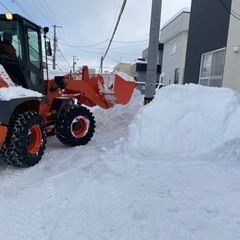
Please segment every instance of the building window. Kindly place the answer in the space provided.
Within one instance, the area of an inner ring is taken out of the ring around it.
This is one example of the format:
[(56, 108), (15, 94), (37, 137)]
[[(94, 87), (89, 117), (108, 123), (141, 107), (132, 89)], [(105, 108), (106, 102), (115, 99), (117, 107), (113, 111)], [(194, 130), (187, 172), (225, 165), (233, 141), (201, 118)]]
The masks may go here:
[(179, 83), (180, 69), (178, 68), (175, 69), (174, 80), (174, 84), (178, 84)]
[(176, 40), (174, 40), (170, 42), (169, 55), (175, 54), (176, 52)]
[(202, 54), (201, 60), (201, 64), (199, 82), (200, 85), (218, 87), (222, 87), (223, 74), (225, 57), (226, 50), (225, 49), (221, 49), (214, 51)]
[(160, 74), (159, 81), (160, 83), (165, 84), (165, 73), (164, 72)]

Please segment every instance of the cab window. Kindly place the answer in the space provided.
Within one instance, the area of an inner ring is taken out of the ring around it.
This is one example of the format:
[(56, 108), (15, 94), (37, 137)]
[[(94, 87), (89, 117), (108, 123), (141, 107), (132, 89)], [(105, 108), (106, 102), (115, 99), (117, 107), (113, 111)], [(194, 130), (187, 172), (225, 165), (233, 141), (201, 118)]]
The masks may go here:
[(38, 39), (38, 33), (37, 31), (30, 28), (28, 30), (29, 48), (29, 55), (30, 63), (35, 66), (35, 67), (39, 69), (40, 67), (40, 52)]

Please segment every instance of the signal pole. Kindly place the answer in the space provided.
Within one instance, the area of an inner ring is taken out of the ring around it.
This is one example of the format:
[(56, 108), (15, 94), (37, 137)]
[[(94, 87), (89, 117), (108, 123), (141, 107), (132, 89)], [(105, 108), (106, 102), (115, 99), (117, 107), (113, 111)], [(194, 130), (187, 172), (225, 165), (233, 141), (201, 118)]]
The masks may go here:
[(53, 46), (53, 70), (57, 69), (56, 68), (56, 58), (57, 44), (56, 29), (57, 27), (60, 28), (62, 27), (60, 26), (53, 25), (54, 29), (54, 33)]
[(148, 52), (147, 73), (146, 86), (145, 91), (144, 104), (146, 104), (150, 102), (154, 97), (156, 85), (157, 68), (158, 48), (159, 44), (159, 40), (160, 24), (161, 14), (162, 0), (152, 0), (151, 20), (150, 27), (150, 34)]

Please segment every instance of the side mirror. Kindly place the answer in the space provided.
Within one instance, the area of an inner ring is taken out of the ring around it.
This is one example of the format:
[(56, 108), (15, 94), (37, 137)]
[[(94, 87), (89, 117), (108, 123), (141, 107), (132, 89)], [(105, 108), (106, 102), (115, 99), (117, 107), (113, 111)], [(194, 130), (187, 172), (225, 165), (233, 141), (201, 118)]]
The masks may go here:
[(49, 27), (44, 27), (43, 30), (44, 34), (46, 35), (49, 31)]
[(52, 52), (51, 45), (50, 41), (46, 41), (45, 43), (46, 53), (47, 56), (52, 56)]

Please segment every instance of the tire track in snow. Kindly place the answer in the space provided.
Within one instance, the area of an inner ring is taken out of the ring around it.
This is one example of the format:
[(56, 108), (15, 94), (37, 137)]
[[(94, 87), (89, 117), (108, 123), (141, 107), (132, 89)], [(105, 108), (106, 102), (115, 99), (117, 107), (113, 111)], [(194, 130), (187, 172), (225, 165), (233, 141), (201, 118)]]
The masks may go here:
[[(121, 173), (126, 173), (130, 168), (131, 180), (127, 187), (122, 189), (126, 196), (131, 196), (132, 206), (134, 216), (138, 219), (145, 223), (142, 227), (138, 229), (137, 233), (142, 232), (140, 239), (149, 239), (153, 240), (164, 239), (175, 239), (177, 235), (179, 240), (196, 239), (206, 239), (209, 232), (211, 236), (209, 239), (217, 239), (221, 240), (230, 239), (238, 239), (237, 235), (238, 231), (231, 229), (232, 225), (238, 226), (238, 218), (234, 217), (237, 223), (231, 223), (223, 217), (220, 211), (221, 207), (216, 207), (216, 203), (221, 202), (217, 200), (219, 194), (214, 192), (215, 188), (209, 184), (207, 176), (201, 173), (206, 172), (204, 163), (196, 162), (192, 160), (191, 164), (183, 159), (176, 159), (182, 163), (175, 166), (176, 161), (167, 162), (162, 159), (151, 159), (150, 155), (148, 161), (146, 157), (139, 155), (124, 157), (124, 154), (121, 158), (123, 164), (117, 160), (114, 168), (119, 169), (122, 167)], [(207, 172), (207, 174), (214, 175), (217, 179), (218, 175), (215, 171)], [(227, 196), (221, 196), (226, 198), (226, 202), (235, 197)], [(192, 171), (188, 171), (189, 165)], [(215, 229), (219, 229), (217, 234)], [(232, 212), (229, 207), (229, 213)], [(196, 164), (196, 168), (192, 166)]]
[(44, 226), (44, 220), (42, 216), (42, 205), (50, 196), (51, 189), (47, 188), (37, 189), (33, 187), (30, 191), (25, 191), (19, 195), (12, 199), (1, 199), (1, 203), (0, 224), (1, 226), (0, 239), (7, 239), (36, 240), (42, 240), (46, 239), (46, 230)]
[[(19, 191), (12, 196), (8, 197), (0, 197), (0, 206), (1, 210), (0, 215), (0, 222), (1, 228), (0, 239), (43, 240), (48, 239), (55, 226), (56, 219), (62, 214), (62, 210), (67, 204), (69, 197), (74, 194), (79, 185), (86, 175), (81, 169), (74, 168), (70, 171), (67, 171), (46, 179), (42, 179), (42, 181), (38, 181), (29, 188), (25, 188)], [(19, 239), (15, 237), (19, 235)]]
[(51, 236), (50, 240), (59, 239), (91, 239), (98, 240), (107, 239), (111, 240), (118, 239), (126, 239), (126, 236), (121, 236), (123, 226), (129, 229), (132, 229), (131, 222), (132, 224), (131, 218), (128, 214), (128, 203), (125, 202), (120, 193), (118, 184), (112, 174), (107, 173), (99, 177), (94, 173), (92, 177), (87, 179), (81, 184), (71, 200), (66, 206), (65, 213), (59, 221), (54, 233)]

